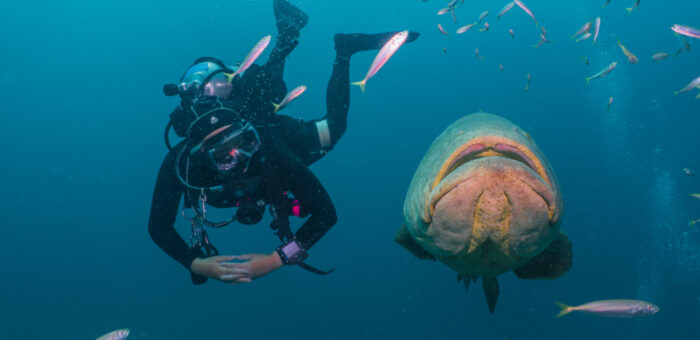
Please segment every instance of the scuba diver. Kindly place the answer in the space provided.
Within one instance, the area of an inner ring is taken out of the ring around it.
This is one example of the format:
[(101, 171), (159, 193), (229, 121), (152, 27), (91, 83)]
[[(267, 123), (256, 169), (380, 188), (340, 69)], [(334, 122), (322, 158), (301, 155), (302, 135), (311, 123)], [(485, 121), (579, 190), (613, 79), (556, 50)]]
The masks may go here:
[[(345, 132), (349, 107), (349, 66), (351, 55), (361, 51), (380, 49), (396, 32), (377, 34), (339, 34), (335, 36), (336, 57), (327, 90), (327, 115), (322, 119), (303, 121), (274, 113), (273, 102), (277, 102), (287, 93), (283, 78), (285, 59), (298, 43), (299, 31), (307, 24), (308, 16), (285, 0), (273, 0), (278, 34), (275, 47), (263, 67), (254, 65), (230, 83), (227, 76), (235, 69), (214, 58), (199, 58), (188, 68), (178, 84), (165, 85), (165, 95), (180, 95), (181, 103), (171, 114), (165, 137), (169, 150), (159, 170), (153, 196), (149, 221), (149, 232), (154, 242), (170, 256), (191, 271), (193, 284), (202, 284), (210, 277), (230, 284), (249, 282), (285, 265), (295, 265), (317, 274), (329, 273), (306, 264), (307, 252), (336, 222), (336, 212), (330, 196), (308, 166), (325, 155)], [(271, 253), (222, 256), (209, 240), (205, 227), (222, 227), (234, 222), (251, 225), (261, 221), (268, 205), (273, 219), (270, 226), (283, 243)], [(191, 224), (191, 247), (186, 243), (174, 228), (182, 196), (185, 200), (181, 213)], [(237, 208), (233, 217), (221, 222), (212, 222), (207, 219), (207, 206), (219, 208)], [(291, 232), (289, 216), (308, 217), (296, 233)], [(184, 140), (171, 148), (168, 138), (170, 127)], [(411, 33), (407, 41), (414, 41), (419, 34)], [(193, 211), (190, 218), (185, 213), (186, 207)]]

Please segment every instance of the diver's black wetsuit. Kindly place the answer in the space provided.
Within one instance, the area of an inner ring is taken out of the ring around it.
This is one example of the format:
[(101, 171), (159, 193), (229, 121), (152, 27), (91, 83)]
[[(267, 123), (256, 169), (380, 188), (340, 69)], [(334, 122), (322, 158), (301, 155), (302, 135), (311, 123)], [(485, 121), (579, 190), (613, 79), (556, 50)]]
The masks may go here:
[[(336, 222), (336, 213), (331, 199), (319, 181), (303, 162), (268, 130), (259, 131), (263, 148), (255, 154), (244, 178), (260, 177), (261, 183), (258, 190), (245, 198), (255, 200), (261, 199), (269, 201), (275, 199), (268, 189), (275, 186), (270, 184), (272, 177), (294, 196), (310, 216), (295, 234), (296, 241), (307, 250), (317, 242)], [(188, 144), (184, 140), (169, 152), (161, 166), (154, 191), (149, 222), (149, 232), (152, 238), (159, 247), (189, 270), (193, 259), (203, 256), (189, 247), (174, 228), (180, 201), (187, 191), (196, 198), (199, 193), (186, 189), (177, 176), (175, 170), (177, 156)], [(235, 178), (216, 173), (203, 165), (189, 168), (188, 182), (200, 186), (210, 186), (222, 184)], [(207, 204), (218, 208), (235, 207), (237, 202), (234, 193), (226, 191), (207, 194)], [(186, 170), (186, 156), (179, 165), (182, 175)]]
[[(245, 98), (242, 111), (247, 113), (242, 116), (257, 125), (262, 125), (272, 128), (277, 136), (298, 155), (305, 164), (310, 165), (321, 158), (334, 147), (346, 130), (350, 99), (350, 92), (349, 69), (351, 56), (355, 51), (345, 53), (341, 51), (337, 53), (331, 77), (328, 83), (326, 96), (327, 114), (322, 118), (306, 121), (288, 116), (274, 113), (273, 102), (280, 103), (288, 91), (283, 78), (286, 54), (276, 49), (272, 53), (268, 61), (262, 66), (253, 65), (241, 79), (240, 84), (236, 84), (238, 91), (231, 96), (235, 98)], [(319, 136), (324, 132), (319, 131), (318, 123), (326, 120), (330, 139), (324, 146)]]

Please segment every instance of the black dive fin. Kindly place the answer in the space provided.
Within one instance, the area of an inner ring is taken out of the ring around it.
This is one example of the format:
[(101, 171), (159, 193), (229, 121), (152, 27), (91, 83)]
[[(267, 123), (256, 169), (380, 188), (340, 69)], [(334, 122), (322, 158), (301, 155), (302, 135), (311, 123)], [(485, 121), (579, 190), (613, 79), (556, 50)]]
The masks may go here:
[(568, 238), (564, 233), (559, 232), (558, 237), (542, 252), (520, 267), (513, 271), (520, 279), (555, 279), (561, 276), (570, 270), (572, 266), (573, 258), (572, 244)]
[[(335, 48), (339, 54), (348, 55), (348, 56), (358, 52), (372, 50), (380, 50), (398, 31), (388, 32), (373, 34), (354, 33), (352, 34), (337, 34), (334, 36)], [(409, 43), (416, 40), (421, 33), (410, 31), (405, 43)]]
[(397, 233), (395, 237), (395, 241), (410, 252), (415, 256), (420, 259), (425, 259), (435, 261), (435, 257), (424, 249), (418, 244), (415, 241), (410, 234), (407, 228), (405, 222), (401, 227)]
[(467, 290), (468, 292), (468, 290), (472, 281), (476, 282), (477, 278), (476, 276), (470, 276), (465, 274), (459, 273), (457, 276), (457, 280), (458, 282), (462, 281), (466, 291)]
[(494, 313), (498, 298), (499, 292), (499, 285), (496, 276), (482, 276), (482, 285), (486, 298), (489, 309), (492, 314)]
[(300, 30), (308, 24), (308, 15), (296, 7), (286, 0), (273, 0), (273, 8), (276, 19), (277, 28), (281, 39), (290, 41), (299, 38)]

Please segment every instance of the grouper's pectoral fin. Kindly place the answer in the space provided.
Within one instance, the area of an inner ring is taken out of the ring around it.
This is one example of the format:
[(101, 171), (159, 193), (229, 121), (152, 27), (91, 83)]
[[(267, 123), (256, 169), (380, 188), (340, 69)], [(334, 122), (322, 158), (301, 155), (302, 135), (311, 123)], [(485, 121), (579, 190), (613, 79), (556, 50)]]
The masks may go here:
[(564, 233), (559, 232), (557, 238), (542, 252), (520, 267), (513, 271), (520, 279), (556, 279), (569, 271), (572, 266), (573, 258), (572, 244), (568, 238)]
[(489, 309), (492, 314), (494, 313), (498, 298), (499, 292), (499, 285), (496, 276), (482, 276), (482, 285), (486, 298)]
[(457, 282), (463, 281), (463, 283), (466, 291), (467, 290), (468, 291), (470, 284), (473, 280), (475, 283), (478, 277), (476, 276), (470, 276), (465, 274), (459, 273), (457, 276)]
[(420, 246), (411, 236), (407, 228), (405, 222), (401, 227), (397, 233), (395, 237), (395, 241), (400, 245), (406, 249), (415, 256), (420, 259), (425, 259), (435, 261), (435, 257)]

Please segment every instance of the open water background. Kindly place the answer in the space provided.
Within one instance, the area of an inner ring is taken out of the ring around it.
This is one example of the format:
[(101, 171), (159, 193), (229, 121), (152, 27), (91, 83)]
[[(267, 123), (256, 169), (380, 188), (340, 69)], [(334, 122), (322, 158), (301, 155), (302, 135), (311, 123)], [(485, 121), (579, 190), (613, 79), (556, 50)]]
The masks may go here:
[[(310, 119), (324, 115), (326, 86), (334, 56), (332, 37), (337, 32), (377, 32), (406, 29), (422, 32), (419, 41), (404, 46), (368, 85), (365, 95), (353, 88), (348, 131), (335, 150), (312, 168), (334, 199), (340, 221), (312, 250), (309, 262), (322, 268), (338, 267), (330, 277), (320, 277), (287, 267), (249, 285), (229, 286), (215, 282), (193, 287), (186, 271), (156, 247), (148, 235), (146, 226), (155, 176), (165, 152), (161, 133), (176, 99), (162, 97), (161, 85), (175, 81), (195, 58), (209, 54), (235, 64), (261, 36), (275, 33), (271, 1), (63, 1), (5, 2), (0, 5), (0, 118), (2, 161), (0, 320), (3, 339), (92, 339), (115, 328), (131, 328), (131, 339), (526, 339), (700, 339), (700, 228), (688, 226), (688, 220), (700, 218), (700, 202), (687, 194), (700, 191), (700, 178), (683, 175), (685, 166), (700, 174), (700, 101), (692, 94), (672, 94), (700, 74), (699, 41), (691, 39), (693, 49), (672, 57), (680, 43), (669, 27), (675, 23), (700, 27), (700, 3), (693, 1), (643, 1), (638, 12), (626, 14), (634, 0), (615, 0), (605, 9), (602, 1), (526, 1), (553, 42), (534, 50), (540, 32), (531, 19), (516, 7), (498, 21), (494, 15), (508, 2), (469, 0), (456, 11), (460, 26), (473, 21), (484, 10), (490, 10), (490, 32), (472, 30), (458, 37), (449, 16), (435, 16), (446, 1), (294, 0), (311, 18), (288, 62), (286, 77), (289, 88), (303, 83), (310, 89), (284, 113)], [(479, 284), (467, 292), (445, 265), (417, 260), (392, 241), (402, 221), (403, 199), (416, 166), (434, 138), (454, 120), (479, 109), (506, 117), (531, 134), (552, 164), (563, 190), (566, 210), (562, 228), (574, 242), (574, 268), (556, 281), (521, 281), (512, 274), (500, 276), (501, 294), (495, 315), (489, 314)], [(557, 320), (554, 300), (572, 304), (611, 298), (643, 299), (658, 304), (662, 311), (649, 319), (608, 319), (576, 314)], [(222, 253), (269, 252), (278, 244), (265, 223), (255, 227), (234, 226), (209, 233)], [(598, 44), (573, 42), (570, 37), (587, 19), (603, 18)], [(351, 79), (361, 80), (375, 55), (368, 52), (352, 58)], [(585, 85), (583, 80), (614, 61), (620, 64), (610, 76)], [(641, 59), (631, 66), (616, 45), (617, 38)], [(658, 65), (649, 59), (658, 50), (672, 55)], [(523, 92), (527, 72), (533, 74), (530, 92)], [(435, 27), (439, 21), (452, 34), (443, 37)], [(186, 235), (189, 225), (180, 218), (176, 227)], [(616, 98), (610, 112), (606, 110), (609, 96)], [(473, 56), (476, 47), (485, 60)], [(589, 57), (589, 67), (578, 58)]]

